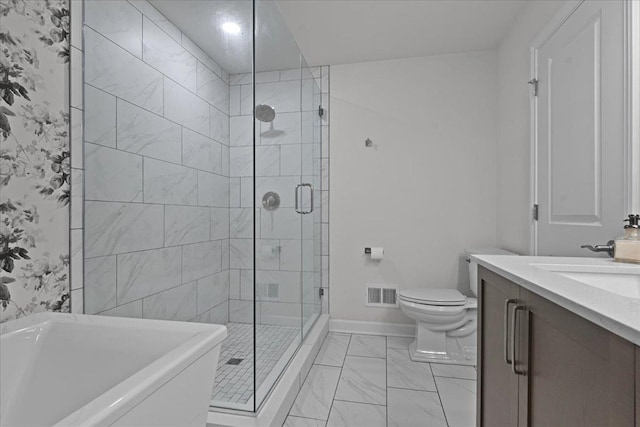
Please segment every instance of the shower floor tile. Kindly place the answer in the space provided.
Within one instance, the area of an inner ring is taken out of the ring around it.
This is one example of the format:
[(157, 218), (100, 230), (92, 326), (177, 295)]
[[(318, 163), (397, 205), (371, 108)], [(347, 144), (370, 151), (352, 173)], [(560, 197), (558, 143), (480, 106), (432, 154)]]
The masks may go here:
[[(228, 337), (223, 341), (215, 380), (211, 395), (211, 400), (220, 403), (228, 403), (245, 404), (252, 398), (254, 390), (253, 383), (253, 365), (254, 361), (253, 348), (253, 325), (241, 323), (227, 323)], [(256, 389), (262, 384), (296, 338), (300, 338), (301, 328), (271, 325), (256, 325), (256, 349), (258, 360), (256, 371)], [(238, 364), (237, 359), (242, 359)]]

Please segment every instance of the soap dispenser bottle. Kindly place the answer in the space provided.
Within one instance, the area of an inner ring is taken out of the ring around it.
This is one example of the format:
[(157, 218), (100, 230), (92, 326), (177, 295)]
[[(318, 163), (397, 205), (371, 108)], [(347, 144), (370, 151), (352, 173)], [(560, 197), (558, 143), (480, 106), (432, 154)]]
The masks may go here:
[(624, 235), (615, 240), (614, 260), (618, 262), (639, 263), (640, 265), (640, 215), (630, 215), (624, 221), (630, 223), (624, 226)]

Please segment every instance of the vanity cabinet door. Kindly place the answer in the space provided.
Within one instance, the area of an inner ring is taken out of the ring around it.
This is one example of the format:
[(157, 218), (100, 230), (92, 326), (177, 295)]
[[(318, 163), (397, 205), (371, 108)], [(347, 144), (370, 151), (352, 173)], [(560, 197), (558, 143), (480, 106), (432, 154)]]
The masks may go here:
[(636, 366), (635, 370), (636, 380), (635, 379), (636, 385), (635, 395), (636, 404), (635, 402), (636, 410), (636, 427), (640, 427), (640, 347), (636, 347)]
[(510, 314), (519, 297), (519, 287), (507, 280), (486, 269), (479, 267), (479, 295), (478, 308), (479, 312), (478, 343), (478, 398), (477, 424), (484, 427), (509, 426), (516, 426), (518, 422), (518, 376), (513, 374), (511, 365), (505, 361), (505, 349), (509, 352), (506, 356), (511, 359), (510, 342), (505, 342), (505, 338), (510, 339), (511, 333), (509, 322), (505, 323), (505, 309), (508, 308)]
[(527, 374), (521, 377), (520, 393), (528, 393), (527, 426), (633, 426), (635, 415), (635, 345), (525, 289), (521, 289), (520, 298), (528, 309), (519, 319), (520, 324), (528, 327), (528, 350), (522, 368)]

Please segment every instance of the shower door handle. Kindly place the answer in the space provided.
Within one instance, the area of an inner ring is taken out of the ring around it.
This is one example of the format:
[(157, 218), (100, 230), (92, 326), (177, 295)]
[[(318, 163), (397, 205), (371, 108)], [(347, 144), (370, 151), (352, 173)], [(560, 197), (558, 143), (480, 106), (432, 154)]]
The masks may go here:
[[(312, 184), (308, 183), (301, 183), (296, 186), (295, 191), (295, 211), (300, 214), (305, 215), (313, 212), (314, 208), (314, 188)], [(310, 210), (301, 210), (299, 203), (299, 196), (301, 187), (309, 187), (311, 192), (310, 202)]]
[(312, 184), (308, 183), (305, 185), (308, 186), (310, 190), (310, 210), (306, 213), (312, 213), (314, 210), (314, 188)]

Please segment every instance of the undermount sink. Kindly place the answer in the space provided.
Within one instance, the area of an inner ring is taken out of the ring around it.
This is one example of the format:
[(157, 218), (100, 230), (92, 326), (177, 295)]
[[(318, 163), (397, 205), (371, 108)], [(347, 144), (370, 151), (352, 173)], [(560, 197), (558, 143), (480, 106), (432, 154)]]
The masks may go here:
[(601, 289), (628, 298), (640, 299), (640, 269), (636, 266), (630, 266), (622, 264), (614, 264), (612, 261), (611, 265), (599, 265), (595, 266), (562, 264), (544, 264), (532, 263), (531, 266), (580, 282), (589, 286)]
[(221, 343), (227, 334), (226, 327), (219, 325), (53, 313), (40, 313), (0, 325), (0, 426), (107, 426), (111, 425), (200, 426), (205, 425), (211, 387), (214, 379)]

